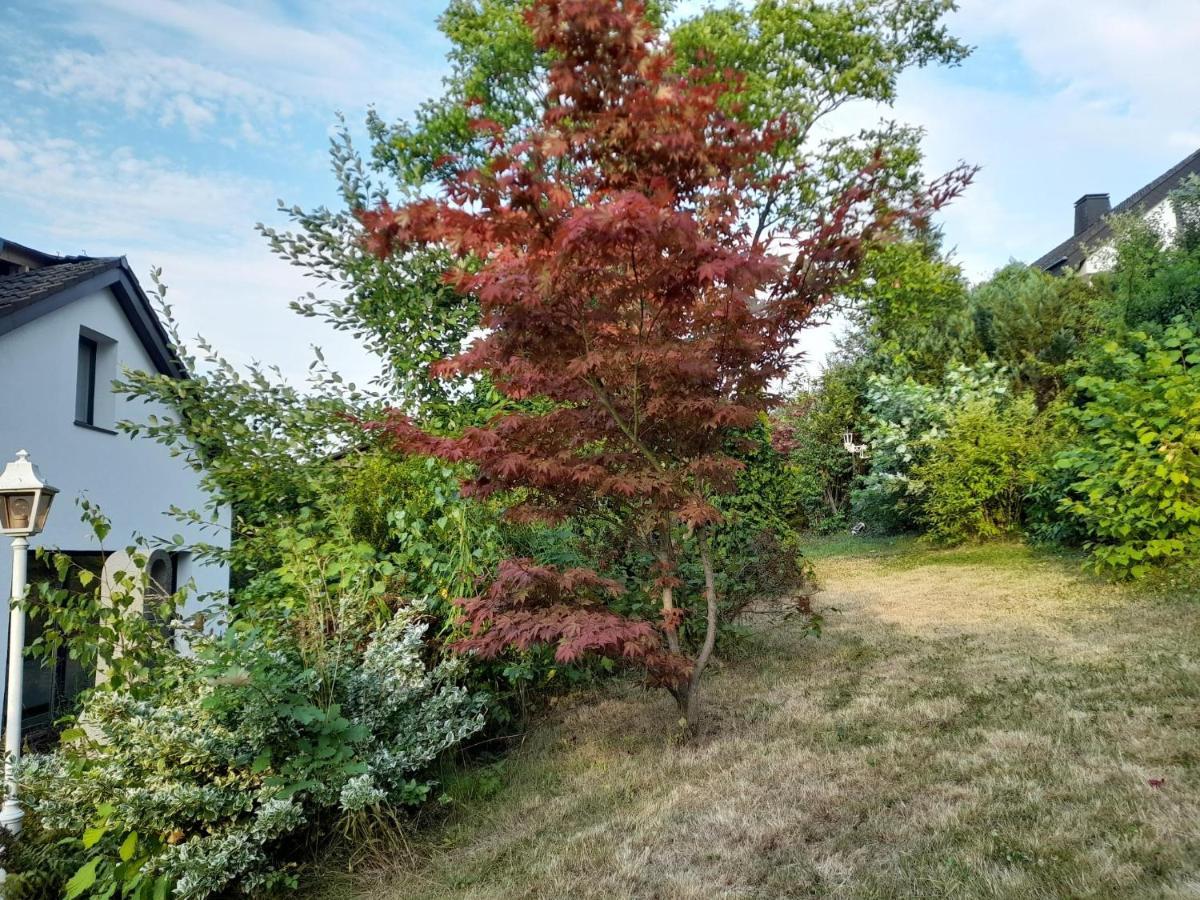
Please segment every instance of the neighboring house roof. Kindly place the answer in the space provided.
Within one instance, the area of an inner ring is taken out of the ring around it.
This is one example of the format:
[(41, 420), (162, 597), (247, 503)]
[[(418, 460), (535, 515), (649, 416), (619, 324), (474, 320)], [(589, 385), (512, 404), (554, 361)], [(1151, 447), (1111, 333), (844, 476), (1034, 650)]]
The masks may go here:
[[(1129, 213), (1143, 214), (1157, 206), (1189, 176), (1193, 174), (1200, 175), (1200, 149), (1136, 192), (1112, 209), (1110, 215)], [(1111, 236), (1111, 228), (1107, 216), (1082, 232), (1066, 240), (1033, 263), (1034, 267), (1053, 272), (1065, 268), (1077, 269), (1084, 263), (1090, 250), (1103, 243)]]
[(158, 371), (176, 378), (188, 378), (187, 373), (153, 308), (124, 257), (57, 257), (0, 239), (0, 256), (34, 266), (14, 273), (0, 276), (0, 335), (10, 332), (39, 317), (105, 288), (111, 290), (134, 331), (144, 346)]

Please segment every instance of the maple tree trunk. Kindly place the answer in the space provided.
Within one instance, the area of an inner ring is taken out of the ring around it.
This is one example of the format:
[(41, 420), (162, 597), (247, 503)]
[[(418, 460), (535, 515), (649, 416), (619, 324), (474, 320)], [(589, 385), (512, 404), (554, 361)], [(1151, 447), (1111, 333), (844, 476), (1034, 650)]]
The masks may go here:
[[(662, 605), (666, 636), (669, 650), (677, 655), (680, 651), (680, 647), (677, 628), (674, 622), (674, 616), (673, 587), (668, 584), (662, 587)], [(665, 529), (659, 553), (659, 557), (663, 567), (663, 575), (672, 574), (671, 559), (671, 540), (669, 522)]]
[[(673, 588), (665, 585), (662, 589), (662, 605), (665, 621), (672, 622), (674, 609), (673, 596)], [(671, 652), (676, 654), (680, 653), (680, 647), (677, 628), (672, 624), (668, 624), (665, 628), (668, 647)]]
[(707, 614), (706, 629), (704, 641), (696, 658), (685, 695), (686, 701), (685, 713), (688, 729), (695, 729), (699, 719), (699, 685), (702, 674), (712, 656), (717, 633), (718, 611), (718, 601), (708, 536), (704, 534), (698, 542), (705, 581), (705, 595)]

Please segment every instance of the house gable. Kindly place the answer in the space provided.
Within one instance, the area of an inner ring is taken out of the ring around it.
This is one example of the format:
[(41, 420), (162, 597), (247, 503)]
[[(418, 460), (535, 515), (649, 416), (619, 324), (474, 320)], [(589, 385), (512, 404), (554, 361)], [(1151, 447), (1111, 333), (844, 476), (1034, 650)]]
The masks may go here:
[(54, 257), (0, 239), (0, 263), (6, 263), (10, 274), (0, 275), (0, 336), (8, 333), (40, 317), (78, 300), (106, 289), (110, 290), (157, 371), (178, 378), (187, 378), (187, 372), (174, 350), (148, 299), (124, 258)]
[[(1108, 216), (1135, 213), (1144, 216), (1166, 202), (1171, 192), (1175, 190), (1191, 175), (1200, 175), (1200, 150), (1197, 151), (1120, 203), (1107, 215), (1101, 217), (1035, 261), (1032, 266), (1054, 274), (1072, 270), (1079, 270), (1085, 263), (1093, 251), (1111, 239), (1112, 232)], [(1087, 201), (1100, 195), (1085, 195), (1077, 204)]]

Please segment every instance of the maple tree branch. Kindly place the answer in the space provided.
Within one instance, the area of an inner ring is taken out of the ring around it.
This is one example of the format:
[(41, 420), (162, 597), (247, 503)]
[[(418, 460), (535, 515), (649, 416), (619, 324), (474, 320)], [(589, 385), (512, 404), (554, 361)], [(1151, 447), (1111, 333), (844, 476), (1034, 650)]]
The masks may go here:
[(618, 427), (642, 454), (656, 467), (661, 467), (661, 463), (657, 457), (641, 440), (625, 421), (615, 408), (602, 385), (592, 378), (582, 377), (583, 381), (593, 392), (597, 399)]

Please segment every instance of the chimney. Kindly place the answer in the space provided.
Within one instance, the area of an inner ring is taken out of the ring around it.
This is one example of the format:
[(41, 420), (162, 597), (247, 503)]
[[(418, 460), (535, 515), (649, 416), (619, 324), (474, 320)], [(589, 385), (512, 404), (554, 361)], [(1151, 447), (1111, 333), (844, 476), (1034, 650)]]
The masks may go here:
[(1077, 237), (1098, 222), (1111, 211), (1110, 195), (1106, 194), (1086, 194), (1075, 203), (1075, 226), (1074, 233)]

